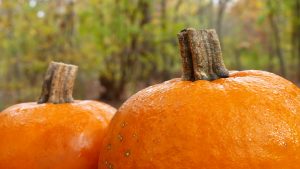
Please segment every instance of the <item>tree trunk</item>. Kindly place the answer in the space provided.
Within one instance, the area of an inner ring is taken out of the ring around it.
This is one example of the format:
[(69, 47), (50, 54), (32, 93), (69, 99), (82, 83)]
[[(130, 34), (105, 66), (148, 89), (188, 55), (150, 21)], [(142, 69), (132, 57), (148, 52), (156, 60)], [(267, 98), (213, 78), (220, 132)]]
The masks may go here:
[[(141, 32), (143, 32), (144, 26), (151, 22), (152, 17), (151, 14), (151, 1), (145, 0), (140, 0), (135, 4), (136, 6), (132, 13), (120, 13), (120, 11), (126, 11), (126, 6), (124, 7), (117, 2), (120, 0), (115, 0), (116, 4), (114, 11), (116, 15), (124, 15), (128, 18), (129, 22), (128, 24), (133, 24), (138, 23), (139, 29), (140, 31), (137, 33), (128, 33), (128, 37), (129, 41), (120, 46), (120, 51), (116, 52), (107, 62), (108, 66), (114, 64), (119, 65), (115, 73), (113, 70), (107, 70), (112, 72), (110, 75), (100, 75), (99, 81), (105, 89), (105, 93), (101, 93), (99, 98), (110, 101), (114, 101), (118, 102), (123, 100), (124, 93), (127, 86), (130, 82), (136, 78), (136, 70), (139, 63), (139, 58), (148, 48), (146, 40), (140, 38)], [(124, 31), (124, 28), (120, 28), (115, 31)], [(126, 23), (124, 26), (128, 25)], [(107, 77), (112, 76), (114, 77)]]
[(268, 46), (268, 56), (269, 54), (268, 63), (268, 71), (273, 72), (274, 70), (274, 66), (273, 62), (274, 56), (274, 52), (273, 48), (271, 44), (272, 44), (271, 39)]
[(275, 4), (272, 4), (272, 0), (268, 0), (268, 5), (270, 9), (269, 16), (268, 14), (268, 19), (270, 24), (271, 32), (272, 30), (272, 35), (274, 39), (275, 51), (279, 61), (280, 67), (280, 73), (282, 76), (286, 76), (286, 72), (285, 61), (283, 57), (283, 54), (281, 44), (281, 40), (279, 28), (278, 24), (276, 20), (276, 9), (273, 5)]
[[(214, 24), (213, 22), (214, 20), (214, 5), (213, 0), (210, 0), (208, 5), (206, 6), (208, 14), (207, 18), (208, 16), (208, 24), (209, 28), (212, 28)], [(220, 34), (219, 37), (220, 39)]]
[(237, 70), (241, 70), (242, 69), (241, 56), (242, 49), (236, 49), (235, 52), (235, 62), (236, 64), (235, 69)]
[(298, 60), (297, 64), (297, 68), (298, 68), (296, 76), (297, 76), (297, 80), (300, 81), (300, 0), (295, 0), (293, 5), (292, 6), (293, 15), (292, 22), (292, 50), (293, 58), (295, 58)]
[(230, 0), (219, 0), (217, 15), (216, 22), (216, 30), (219, 37), (219, 39), (222, 46), (222, 25), (224, 17), (224, 14), (226, 10), (227, 6), (227, 5)]

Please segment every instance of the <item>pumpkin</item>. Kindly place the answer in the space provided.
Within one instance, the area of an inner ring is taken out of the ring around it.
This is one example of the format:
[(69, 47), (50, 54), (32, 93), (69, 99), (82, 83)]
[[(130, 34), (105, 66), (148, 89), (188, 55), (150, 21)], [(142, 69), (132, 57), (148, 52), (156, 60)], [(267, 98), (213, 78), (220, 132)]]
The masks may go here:
[(101, 102), (85, 100), (77, 100), (73, 101), (72, 94), (73, 86), (77, 70), (77, 66), (54, 62), (50, 64), (45, 79), (41, 96), (38, 103), (23, 103), (12, 106), (3, 111), (0, 115), (0, 169), (92, 169), (97, 168), (100, 147), (103, 136), (110, 121), (116, 110), (112, 107)]
[(300, 159), (300, 89), (290, 82), (279, 76), (272, 73), (257, 70), (235, 71), (228, 71), (223, 62), (219, 40), (214, 30), (198, 30), (190, 28), (182, 31), (178, 35), (183, 65), (183, 79), (176, 78), (147, 88), (135, 94), (121, 106), (112, 121), (103, 142), (99, 162), (99, 169), (299, 169)]

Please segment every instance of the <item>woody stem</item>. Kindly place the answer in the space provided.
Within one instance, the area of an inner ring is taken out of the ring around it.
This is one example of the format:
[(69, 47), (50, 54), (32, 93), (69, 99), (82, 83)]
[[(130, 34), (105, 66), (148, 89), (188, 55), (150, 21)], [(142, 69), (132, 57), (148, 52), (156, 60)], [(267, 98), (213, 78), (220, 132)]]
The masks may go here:
[(221, 48), (219, 40), (215, 30), (211, 29), (196, 30), (192, 28), (188, 28), (180, 32), (178, 35), (179, 44), (183, 67), (183, 74), (182, 79), (191, 81), (200, 80), (209, 80), (211, 81), (220, 78), (225, 78), (229, 76), (229, 73), (224, 64), (222, 56)]
[(43, 84), (41, 95), (38, 101), (39, 104), (46, 103), (55, 103), (53, 104), (69, 103), (73, 102), (73, 96), (72, 96), (74, 84), (78, 68), (77, 66), (61, 63), (55, 62), (51, 62), (46, 73), (46, 75)]

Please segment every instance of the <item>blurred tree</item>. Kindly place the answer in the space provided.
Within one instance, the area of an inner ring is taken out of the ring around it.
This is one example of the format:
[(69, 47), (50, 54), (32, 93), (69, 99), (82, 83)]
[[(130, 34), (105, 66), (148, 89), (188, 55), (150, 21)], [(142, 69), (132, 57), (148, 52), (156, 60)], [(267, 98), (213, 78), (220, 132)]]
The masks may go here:
[(280, 3), (276, 0), (267, 0), (267, 4), (266, 5), (268, 8), (268, 20), (270, 24), (271, 32), (272, 30), (272, 35), (274, 39), (271, 43), (274, 42), (275, 53), (279, 60), (280, 66), (280, 71), (281, 75), (286, 76), (286, 66), (285, 59), (283, 55), (281, 44), (282, 43), (281, 36), (281, 32), (282, 32), (278, 25), (279, 20), (278, 15), (279, 9), (278, 5), (280, 5)]
[(300, 0), (292, 0), (292, 1), (289, 6), (292, 12), (292, 32), (291, 38), (292, 42), (292, 56), (295, 58), (299, 57), (298, 58), (298, 65), (295, 67), (298, 67), (297, 77), (300, 82)]
[(288, 0), (284, 1), (272, 0), (184, 0), (91, 0), (87, 1), (63, 0), (0, 0), (0, 101), (0, 109), (16, 102), (36, 100), (39, 93), (44, 71), (50, 60), (61, 61), (76, 64), (80, 66), (79, 76), (75, 91), (77, 98), (94, 99), (100, 99), (118, 104), (135, 92), (147, 86), (178, 76), (181, 68), (176, 34), (184, 28), (190, 27), (203, 28), (216, 28), (222, 41), (223, 54), (228, 67), (234, 69), (264, 69), (285, 75), (292, 79), (300, 78), (300, 31), (299, 0)]
[(218, 8), (217, 13), (216, 26), (216, 30), (218, 34), (221, 45), (222, 43), (222, 27), (224, 16), (225, 10), (227, 9), (228, 3), (232, 0), (218, 0)]

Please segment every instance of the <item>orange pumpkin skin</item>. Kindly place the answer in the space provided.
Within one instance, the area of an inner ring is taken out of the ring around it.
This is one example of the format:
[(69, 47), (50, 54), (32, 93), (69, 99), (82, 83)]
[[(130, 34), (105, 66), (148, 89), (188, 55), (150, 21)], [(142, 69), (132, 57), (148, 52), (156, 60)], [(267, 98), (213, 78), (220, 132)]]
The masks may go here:
[(299, 169), (300, 159), (300, 89), (288, 81), (276, 75), (261, 71), (242, 71), (240, 72), (231, 72), (229, 78), (224, 78), (212, 81), (199, 80), (194, 82), (175, 79), (145, 89), (137, 93), (122, 105), (110, 125), (102, 146), (98, 169)]
[(99, 156), (99, 150), (104, 133), (110, 121), (116, 110), (112, 107), (103, 103), (92, 101), (75, 101), (74, 103), (60, 104), (49, 104), (25, 103), (16, 105), (9, 108), (0, 113), (0, 168), (3, 169), (92, 169), (97, 168), (97, 164)]

